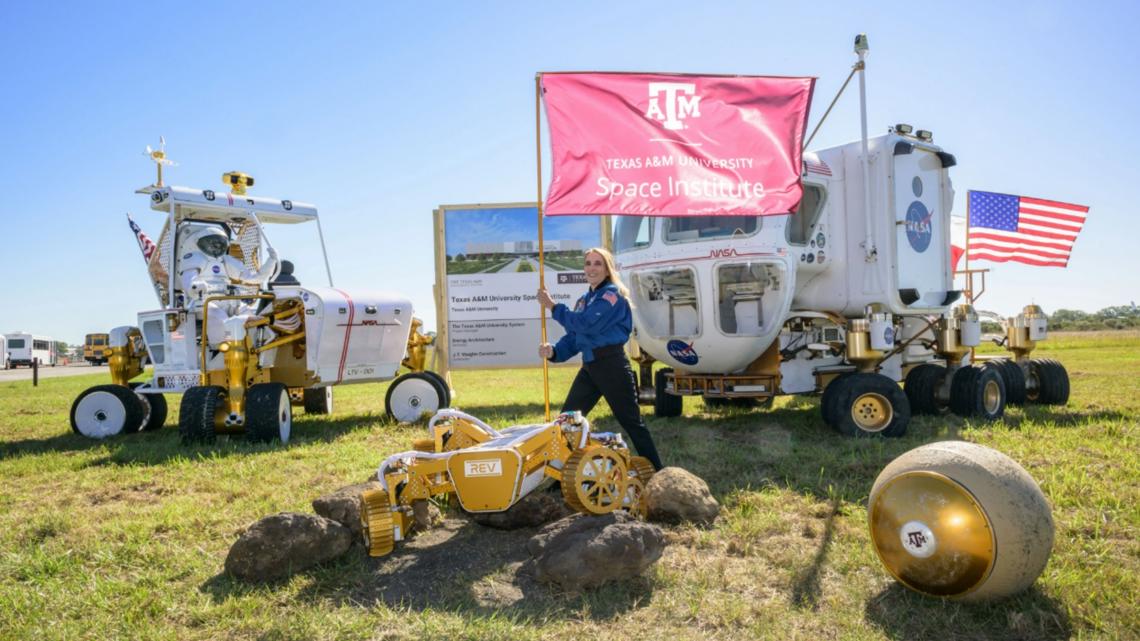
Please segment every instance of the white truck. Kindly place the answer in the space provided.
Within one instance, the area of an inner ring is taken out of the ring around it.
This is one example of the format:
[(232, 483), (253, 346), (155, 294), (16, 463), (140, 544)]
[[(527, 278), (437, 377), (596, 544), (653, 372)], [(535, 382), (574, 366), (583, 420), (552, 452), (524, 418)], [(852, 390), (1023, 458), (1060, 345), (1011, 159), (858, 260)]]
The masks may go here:
[[(1034, 305), (1006, 323), (1004, 343), (1014, 357), (984, 366), (968, 357), (981, 338), (979, 314), (969, 305), (952, 306), (963, 294), (955, 288), (950, 249), (950, 215), (955, 197), (948, 170), (957, 163), (954, 156), (933, 143), (933, 134), (897, 124), (887, 134), (867, 139), (864, 114), (863, 140), (804, 155), (803, 200), (793, 215), (665, 218), (619, 217), (614, 220), (613, 245), (620, 270), (631, 291), (644, 401), (653, 400), (657, 416), (679, 416), (684, 395), (702, 395), (709, 403), (771, 399), (774, 395), (823, 393), (821, 411), (827, 424), (847, 435), (903, 435), (912, 413), (953, 412), (991, 420), (1002, 416), (1006, 402), (1066, 403), (1069, 386), (1066, 370), (1055, 361), (1028, 358), (1036, 342), (1046, 337), (1046, 316)], [(668, 365), (657, 372), (650, 390), (648, 381), (654, 360)]]
[(4, 368), (7, 369), (22, 366), (32, 367), (36, 360), (42, 366), (55, 366), (57, 361), (53, 341), (50, 337), (39, 336), (23, 332), (16, 332), (5, 335), (6, 346), (4, 350), (5, 357)]
[[(306, 412), (331, 413), (333, 385), (392, 380), (403, 365), (411, 371), (393, 381), (384, 400), (388, 414), (403, 421), (449, 406), (451, 390), (442, 377), (424, 369), (426, 349), (434, 337), (422, 334), (409, 300), (401, 295), (371, 291), (347, 291), (331, 286), (302, 285), (291, 275), (291, 266), (258, 289), (235, 286), (225, 293), (210, 293), (201, 301), (177, 278), (183, 263), (194, 256), (188, 239), (204, 229), (214, 228), (230, 240), (228, 253), (255, 272), (270, 252), (263, 225), (318, 223), (317, 208), (301, 202), (245, 195), (254, 179), (236, 172), (224, 174), (230, 193), (161, 185), (161, 171), (157, 185), (138, 190), (149, 195), (152, 209), (165, 215), (166, 221), (147, 268), (161, 306), (138, 314), (138, 326), (117, 327), (110, 332), (110, 365), (112, 384), (95, 386), (81, 393), (70, 410), (73, 431), (94, 438), (162, 427), (167, 411), (164, 393), (182, 394), (178, 429), (183, 442), (209, 442), (221, 431), (244, 431), (249, 440), (287, 442), (292, 431), (292, 405), (303, 405)], [(231, 303), (253, 311), (229, 322), (224, 340), (212, 340), (205, 329), (218, 320), (208, 318)], [(131, 382), (149, 362), (154, 367), (142, 382)]]

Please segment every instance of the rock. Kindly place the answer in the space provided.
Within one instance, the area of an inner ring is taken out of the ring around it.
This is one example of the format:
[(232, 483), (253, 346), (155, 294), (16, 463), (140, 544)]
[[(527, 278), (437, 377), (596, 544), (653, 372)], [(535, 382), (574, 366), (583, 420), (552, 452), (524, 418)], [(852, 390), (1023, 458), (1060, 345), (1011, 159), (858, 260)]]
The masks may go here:
[(667, 467), (654, 474), (646, 488), (646, 500), (649, 521), (669, 523), (678, 523), (688, 521), (703, 525), (711, 525), (720, 512), (720, 506), (712, 495), (706, 481), (679, 467)]
[(348, 528), (333, 520), (319, 516), (295, 513), (281, 513), (263, 518), (249, 527), (232, 546), (225, 561), (225, 572), (237, 578), (248, 582), (268, 581), (284, 578), (315, 565), (335, 558), (347, 551), (351, 545), (352, 535)]
[(431, 529), (442, 522), (443, 518), (442, 513), (436, 505), (427, 500), (416, 500), (412, 504), (414, 522), (416, 530), (425, 531)]
[(362, 540), (362, 527), (360, 515), (361, 504), (360, 496), (363, 491), (374, 489), (380, 489), (381, 485), (376, 481), (347, 486), (313, 500), (312, 505), (315, 512), (319, 515), (337, 522), (349, 529), (354, 540)]
[(573, 512), (566, 504), (560, 493), (538, 491), (530, 494), (505, 511), (501, 512), (472, 514), (472, 519), (482, 525), (503, 530), (511, 530), (528, 527), (536, 527), (564, 517)]
[(664, 534), (658, 526), (642, 522), (621, 510), (605, 515), (575, 514), (549, 525), (527, 543), (527, 549), (535, 559), (537, 580), (556, 584), (571, 592), (597, 587), (608, 581), (629, 578), (640, 574), (661, 557), (665, 544)]

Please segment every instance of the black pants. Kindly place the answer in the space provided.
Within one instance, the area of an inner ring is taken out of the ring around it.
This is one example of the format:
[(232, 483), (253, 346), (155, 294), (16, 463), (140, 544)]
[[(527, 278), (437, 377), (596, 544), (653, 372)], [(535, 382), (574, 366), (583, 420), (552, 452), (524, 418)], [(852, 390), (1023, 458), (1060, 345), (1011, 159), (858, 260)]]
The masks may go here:
[(652, 437), (641, 416), (637, 400), (636, 378), (624, 353), (620, 352), (599, 357), (592, 362), (583, 365), (573, 382), (562, 408), (562, 412), (579, 411), (585, 416), (594, 408), (600, 398), (604, 397), (617, 421), (629, 436), (637, 454), (649, 459), (657, 470), (663, 467)]

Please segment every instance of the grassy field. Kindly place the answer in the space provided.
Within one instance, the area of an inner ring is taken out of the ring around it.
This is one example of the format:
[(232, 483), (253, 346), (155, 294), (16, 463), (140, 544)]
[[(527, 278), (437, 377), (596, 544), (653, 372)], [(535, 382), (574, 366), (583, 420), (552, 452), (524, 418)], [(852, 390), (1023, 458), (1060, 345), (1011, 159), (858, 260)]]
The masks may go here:
[[(367, 478), (386, 454), (406, 448), (423, 426), (396, 426), (383, 417), (384, 384), (337, 388), (337, 414), (325, 419), (296, 414), (293, 441), (286, 447), (247, 444), (235, 436), (210, 446), (180, 447), (173, 413), (166, 429), (95, 442), (70, 434), (68, 410), (76, 393), (102, 380), (93, 376), (0, 384), (0, 634), (1, 639), (811, 639), (1140, 639), (1140, 333), (1054, 335), (1038, 355), (1062, 360), (1072, 379), (1072, 399), (1067, 407), (1010, 409), (1003, 423), (979, 424), (953, 417), (915, 419), (906, 438), (891, 441), (843, 439), (821, 424), (817, 398), (779, 398), (771, 410), (706, 409), (699, 400), (685, 399), (685, 417), (648, 421), (667, 464), (680, 465), (705, 478), (725, 510), (713, 529), (671, 528), (665, 556), (643, 577), (582, 595), (564, 594), (533, 581), (523, 548), (528, 532), (498, 532), (459, 519), (399, 547), (386, 559), (372, 560), (358, 551), (281, 583), (248, 587), (220, 573), (227, 550), (245, 526), (263, 516), (285, 510), (309, 512), (313, 497)], [(1058, 538), (1048, 567), (1030, 591), (1001, 603), (970, 605), (922, 597), (901, 587), (881, 568), (868, 539), (865, 504), (873, 481), (886, 462), (919, 444), (959, 438), (993, 447), (1016, 459), (1039, 481), (1054, 510)], [(456, 372), (457, 405), (497, 426), (541, 420), (543, 408), (539, 371)], [(553, 369), (551, 391), (556, 405), (567, 390), (573, 369)], [(617, 429), (603, 403), (592, 418), (602, 429)]]

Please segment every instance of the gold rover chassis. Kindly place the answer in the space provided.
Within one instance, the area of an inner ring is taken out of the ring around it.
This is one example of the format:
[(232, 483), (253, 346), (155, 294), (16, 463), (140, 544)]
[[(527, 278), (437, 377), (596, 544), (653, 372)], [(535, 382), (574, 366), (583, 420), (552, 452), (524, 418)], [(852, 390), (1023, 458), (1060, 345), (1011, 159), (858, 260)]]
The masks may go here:
[(508, 509), (548, 479), (560, 481), (564, 500), (577, 512), (600, 515), (621, 509), (643, 518), (646, 512), (644, 490), (655, 469), (645, 457), (632, 456), (619, 435), (608, 433), (592, 433), (585, 418), (578, 412), (563, 414), (550, 423), (516, 426), (496, 431), (474, 417), (455, 410), (442, 410), (429, 422), (430, 437), (414, 441), (412, 450), (391, 456), (382, 463), (376, 475), (383, 488), (361, 493), (361, 517), (365, 541), (372, 556), (384, 556), (392, 551), (396, 541), (404, 539), (415, 526), (414, 509), (417, 504), (439, 495), (452, 497), (468, 512), (500, 512)]

